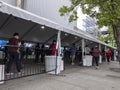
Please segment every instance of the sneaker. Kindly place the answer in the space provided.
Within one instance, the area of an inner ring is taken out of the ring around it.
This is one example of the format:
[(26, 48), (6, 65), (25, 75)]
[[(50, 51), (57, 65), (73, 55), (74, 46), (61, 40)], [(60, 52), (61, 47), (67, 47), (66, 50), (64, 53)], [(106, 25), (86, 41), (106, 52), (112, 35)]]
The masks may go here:
[(96, 66), (96, 69), (99, 69), (99, 66)]
[(13, 75), (15, 73), (6, 73), (7, 77), (9, 75)]

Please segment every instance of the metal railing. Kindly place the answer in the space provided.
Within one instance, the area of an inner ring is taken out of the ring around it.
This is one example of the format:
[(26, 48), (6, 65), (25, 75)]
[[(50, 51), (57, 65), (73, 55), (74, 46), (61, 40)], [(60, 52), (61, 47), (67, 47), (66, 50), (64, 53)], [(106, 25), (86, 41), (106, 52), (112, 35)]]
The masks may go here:
[[(50, 54), (50, 49), (33, 48), (31, 48), (27, 47), (24, 52), (24, 54), (21, 50), (19, 53), (18, 58), (19, 61), (16, 61), (14, 55), (12, 58), (12, 62), (11, 64), (10, 61), (11, 59), (11, 52), (6, 51), (4, 50), (0, 52), (0, 82), (2, 81), (6, 81), (8, 80), (20, 78), (34, 75), (41, 74), (53, 71), (56, 71), (57, 65), (54, 69), (47, 71), (46, 72), (45, 61), (45, 56), (51, 55)], [(6, 45), (8, 46), (3, 46), (5, 47), (3, 48), (8, 47), (16, 48), (18, 46), (14, 46)], [(56, 63), (57, 61), (57, 54), (55, 55), (56, 57)], [(18, 68), (20, 68), (20, 72), (18, 72)], [(7, 71), (8, 67), (9, 66), (9, 73), (8, 70)], [(9, 62), (10, 64), (10, 67), (9, 64)], [(18, 48), (20, 48), (19, 46)], [(57, 53), (57, 50), (56, 51)]]

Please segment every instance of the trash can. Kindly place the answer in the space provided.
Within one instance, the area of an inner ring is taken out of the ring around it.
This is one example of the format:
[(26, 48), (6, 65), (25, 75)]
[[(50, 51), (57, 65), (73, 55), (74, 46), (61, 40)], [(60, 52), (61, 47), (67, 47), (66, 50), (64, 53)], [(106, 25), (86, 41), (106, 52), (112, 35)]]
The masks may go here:
[(92, 66), (92, 56), (90, 55), (85, 55), (85, 58), (83, 60), (83, 66)]
[(4, 82), (4, 71), (5, 65), (0, 65), (0, 84), (3, 84)]
[[(48, 74), (60, 74), (60, 69), (62, 68), (60, 66), (61, 66), (61, 59), (63, 58), (59, 56), (57, 56), (57, 58), (56, 58), (56, 56), (45, 56), (45, 68), (46, 68), (46, 71)], [(58, 59), (56, 60), (56, 59)], [(57, 61), (57, 62), (56, 61)], [(57, 65), (56, 65), (57, 64)]]

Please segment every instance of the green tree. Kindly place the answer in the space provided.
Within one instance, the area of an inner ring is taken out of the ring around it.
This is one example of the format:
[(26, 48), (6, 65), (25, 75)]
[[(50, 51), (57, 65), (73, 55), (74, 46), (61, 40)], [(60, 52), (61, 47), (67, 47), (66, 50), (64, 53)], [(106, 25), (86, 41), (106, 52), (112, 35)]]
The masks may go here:
[[(70, 15), (69, 20), (69, 22), (71, 22), (75, 20), (77, 20), (78, 17), (77, 16), (76, 7), (81, 7), (83, 13), (89, 15), (91, 17), (95, 17), (97, 19), (97, 23), (100, 28), (104, 26), (110, 26), (112, 27), (115, 40), (116, 40), (118, 53), (119, 53), (118, 56), (119, 62), (120, 60), (120, 0), (69, 0), (71, 1), (71, 5), (69, 6), (65, 6), (61, 7), (59, 11), (61, 16), (63, 16), (67, 14), (69, 14)], [(97, 8), (98, 10), (95, 9)]]
[(103, 41), (104, 42), (109, 41), (111, 43), (108, 43), (112, 46), (115, 46), (114, 42), (115, 40), (112, 27), (108, 27), (107, 36), (106, 36), (103, 34), (100, 35), (99, 40)]

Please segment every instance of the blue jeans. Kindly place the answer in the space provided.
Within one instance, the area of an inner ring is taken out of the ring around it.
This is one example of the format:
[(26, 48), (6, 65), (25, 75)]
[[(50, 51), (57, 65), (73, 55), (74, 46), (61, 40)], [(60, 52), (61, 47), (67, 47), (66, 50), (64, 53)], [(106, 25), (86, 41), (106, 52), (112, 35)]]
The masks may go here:
[(10, 72), (12, 63), (15, 61), (16, 67), (18, 72), (20, 72), (20, 66), (19, 53), (15, 52), (9, 52), (9, 60), (7, 64), (7, 69), (6, 70), (8, 74)]

